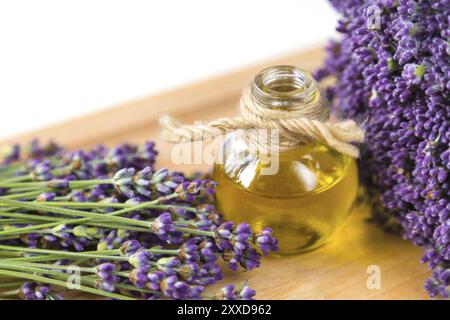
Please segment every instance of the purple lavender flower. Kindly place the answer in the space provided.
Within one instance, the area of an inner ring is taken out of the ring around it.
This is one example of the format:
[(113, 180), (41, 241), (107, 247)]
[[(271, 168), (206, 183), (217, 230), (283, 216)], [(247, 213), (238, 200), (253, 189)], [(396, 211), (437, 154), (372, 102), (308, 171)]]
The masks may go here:
[[(205, 226), (209, 226), (205, 229), (209, 230), (217, 228), (219, 225), (223, 223), (223, 218), (213, 205), (207, 204), (201, 204), (196, 207), (196, 214), (199, 220), (199, 222), (202, 222)], [(197, 224), (198, 226), (203, 229), (202, 224), (198, 223)]]
[(167, 276), (171, 276), (176, 274), (176, 273), (175, 269), (179, 267), (181, 263), (179, 259), (175, 257), (166, 257), (158, 260), (156, 263), (158, 270), (164, 272)]
[[(328, 90), (329, 96), (334, 99), (334, 108), (344, 115), (366, 122), (366, 146), (363, 151), (361, 162), (363, 179), (374, 202), (374, 221), (389, 230), (403, 229), (404, 237), (425, 250), (424, 260), (434, 270), (450, 270), (449, 240), (448, 229), (450, 213), (449, 196), (450, 176), (448, 172), (450, 168), (450, 100), (449, 25), (450, 7), (448, 1), (370, 0), (355, 1), (347, 0), (330, 0), (343, 17), (337, 29), (343, 34), (342, 40), (331, 44), (328, 49), (328, 56), (324, 68), (317, 73), (320, 79), (330, 75), (338, 78)], [(366, 10), (371, 4), (381, 8), (380, 27), (373, 29), (367, 28), (370, 17), (365, 16)], [(426, 287), (431, 295), (447, 295), (438, 278), (440, 272), (433, 272), (433, 278), (426, 282)]]
[(103, 263), (101, 264), (96, 266), (97, 274), (101, 279), (106, 280), (111, 280), (113, 276), (114, 271), (116, 271), (116, 265), (111, 263)]
[(450, 271), (447, 269), (443, 269), (437, 268), (433, 273), (433, 277), (427, 279), (425, 284), (425, 288), (431, 297), (439, 295), (443, 297), (448, 299), (450, 296)]
[(44, 145), (40, 145), (42, 144), (36, 139), (34, 139), (26, 148), (26, 157), (31, 158), (39, 159), (45, 157), (49, 157), (54, 156), (61, 152), (62, 148), (58, 145), (55, 142), (51, 141)]
[(128, 240), (121, 245), (120, 250), (123, 255), (131, 256), (131, 255), (135, 254), (138, 250), (142, 248), (142, 247), (138, 241), (136, 240)]
[(66, 179), (54, 179), (47, 181), (46, 186), (53, 189), (65, 189), (69, 188), (69, 181)]
[(37, 285), (35, 283), (31, 283), (27, 282), (23, 284), (20, 289), (19, 294), (20, 297), (25, 300), (36, 300), (35, 289)]
[(67, 196), (69, 201), (76, 202), (87, 202), (87, 198), (86, 198), (85, 194), (79, 191), (76, 191), (72, 192)]
[(133, 178), (133, 186), (134, 186), (137, 193), (147, 197), (150, 196), (151, 192), (149, 189), (150, 184), (150, 180), (153, 174), (153, 173), (150, 167), (147, 167), (135, 174)]
[(215, 188), (217, 184), (215, 182), (208, 180), (204, 180), (196, 179), (192, 181), (186, 181), (180, 184), (175, 190), (178, 194), (180, 200), (185, 201), (191, 203), (198, 201), (215, 193)]
[(66, 224), (61, 224), (57, 226), (56, 226), (51, 229), (51, 234), (55, 236), (56, 237), (66, 239), (71, 237), (71, 234), (67, 231), (69, 231), (69, 229)]
[(151, 179), (151, 182), (153, 191), (158, 192), (163, 195), (165, 195), (173, 193), (174, 189), (180, 184), (175, 181), (171, 181), (170, 178), (170, 174), (167, 168), (162, 168), (154, 173)]
[(134, 268), (138, 268), (138, 269), (147, 271), (150, 267), (150, 265), (149, 261), (152, 255), (147, 251), (144, 249), (140, 248), (134, 253), (129, 256), (129, 262)]
[(34, 168), (31, 173), (32, 178), (37, 181), (48, 181), (52, 179), (53, 177), (51, 170), (50, 162), (47, 160), (37, 164)]
[(195, 262), (200, 260), (199, 249), (197, 245), (198, 239), (194, 238), (191, 238), (182, 243), (180, 247), (178, 255), (181, 260), (184, 261), (188, 261)]
[(93, 163), (94, 159), (90, 154), (80, 150), (73, 152), (73, 154), (69, 156), (70, 158), (70, 162), (69, 169), (62, 173), (67, 178), (70, 174), (74, 179), (79, 180), (87, 180), (95, 178), (100, 176), (99, 172), (93, 169)]
[(122, 169), (115, 173), (113, 180), (115, 186), (119, 192), (130, 198), (131, 198), (138, 194), (145, 197), (149, 197), (153, 196), (154, 198), (161, 197), (174, 193), (176, 188), (184, 181), (182, 176), (175, 174), (170, 174), (166, 167), (155, 172), (150, 167), (146, 167), (138, 172), (133, 168), (128, 168)]
[(135, 169), (133, 168), (124, 168), (115, 173), (113, 179), (115, 187), (123, 194), (129, 198), (130, 198), (134, 197), (135, 193), (132, 188), (133, 182), (133, 178), (135, 173)]
[(110, 292), (114, 292), (116, 289), (113, 282), (103, 281), (99, 279), (100, 280), (96, 280), (95, 285), (96, 288), (103, 291)]
[(47, 192), (43, 193), (38, 196), (37, 195), (36, 201), (40, 202), (53, 201), (56, 196), (56, 194), (52, 192)]
[(425, 72), (425, 67), (411, 63), (410, 64), (406, 64), (403, 69), (402, 77), (406, 80), (408, 85), (418, 85), (422, 79), (423, 76)]
[[(155, 143), (152, 141), (147, 141), (143, 146), (138, 148), (137, 157), (138, 158), (140, 163), (137, 165), (140, 167), (145, 167), (150, 166), (150, 167), (154, 165), (156, 157), (158, 153), (155, 148)], [(141, 164), (140, 166), (138, 165)]]
[(266, 255), (273, 251), (278, 251), (278, 244), (276, 239), (271, 235), (272, 230), (268, 228), (263, 229), (260, 234), (254, 236), (252, 231), (249, 225), (245, 223), (236, 226), (236, 228), (232, 222), (225, 222), (215, 230), (216, 236), (215, 240), (217, 248), (223, 251), (222, 256), (232, 270), (237, 270), (239, 266), (246, 270), (250, 270), (260, 266), (260, 255), (253, 247), (257, 247)]
[(38, 285), (35, 290), (35, 295), (37, 299), (38, 300), (42, 300), (46, 299), (49, 295), (51, 291), (50, 286), (48, 285)]
[(216, 292), (215, 299), (218, 300), (236, 300), (235, 288), (234, 285), (226, 285), (225, 287), (221, 288), (219, 292), (217, 294)]
[(256, 235), (256, 242), (259, 248), (264, 254), (264, 255), (268, 255), (270, 252), (274, 252), (278, 251), (278, 243), (277, 239), (272, 236), (272, 230), (269, 228), (264, 228), (260, 233)]
[(232, 223), (234, 222), (225, 222), (217, 228), (215, 232), (216, 236), (216, 244), (219, 249), (224, 250), (233, 250), (233, 246), (231, 242), (232, 241), (234, 224)]
[(100, 148), (97, 158), (106, 159), (100, 162), (99, 168), (105, 173), (113, 172), (126, 167), (132, 167), (138, 170), (144, 169), (146, 167), (153, 167), (156, 157), (158, 153), (155, 149), (155, 145), (153, 141), (148, 141), (143, 146), (139, 147), (135, 145), (128, 144), (124, 144), (114, 148), (109, 151), (102, 148)]
[(40, 284), (32, 282), (25, 282), (21, 287), (19, 291), (19, 295), (22, 299), (27, 300), (43, 300), (56, 299), (60, 299), (60, 296), (56, 294), (52, 294), (51, 290), (49, 285), (45, 284)]
[(193, 281), (194, 284), (205, 286), (211, 285), (223, 279), (224, 278), (223, 273), (219, 266), (214, 262), (208, 262), (203, 264), (199, 265), (199, 270), (194, 280)]
[(256, 295), (256, 291), (248, 287), (246, 283), (237, 294), (241, 301), (242, 300), (252, 300), (255, 295)]
[(130, 273), (129, 277), (129, 281), (134, 284), (137, 288), (144, 288), (146, 285), (148, 280), (147, 275), (148, 270), (145, 268), (134, 268)]
[(87, 194), (86, 192), (86, 200), (90, 202), (95, 202), (100, 201), (104, 199), (109, 197), (108, 191), (105, 185), (96, 185), (98, 186), (94, 186)]
[(219, 292), (215, 294), (214, 298), (218, 300), (252, 300), (256, 293), (255, 291), (247, 286), (247, 284), (243, 284), (245, 285), (239, 290), (236, 290), (234, 285), (228, 285), (222, 288)]
[(216, 252), (220, 251), (220, 249), (216, 246), (214, 242), (210, 240), (203, 240), (199, 245), (200, 253), (200, 257), (201, 261), (208, 262), (216, 261), (217, 257)]
[(160, 288), (165, 296), (176, 300), (185, 299), (195, 299), (200, 297), (200, 293), (205, 289), (201, 286), (191, 286), (183, 281), (179, 281), (177, 276), (169, 276), (162, 280), (160, 284)]
[(30, 248), (37, 248), (38, 244), (38, 242), (40, 239), (41, 238), (39, 234), (36, 234), (31, 233), (27, 234), (21, 235), (20, 240), (24, 243)]
[(175, 226), (172, 221), (170, 213), (166, 212), (158, 216), (151, 224), (151, 230), (156, 234), (157, 234), (160, 239), (164, 241), (168, 241), (170, 238), (170, 234), (174, 232), (175, 232)]
[(182, 264), (176, 268), (176, 274), (183, 280), (190, 284), (194, 283), (195, 281), (198, 277), (200, 268), (198, 264), (194, 262), (189, 262)]
[[(86, 259), (80, 265), (93, 271), (86, 285), (107, 292), (112, 292), (145, 299), (169, 298), (174, 299), (201, 299), (205, 287), (223, 279), (223, 273), (216, 261), (221, 256), (232, 269), (242, 268), (248, 270), (259, 265), (260, 255), (256, 250), (257, 246), (256, 239), (248, 223), (235, 226), (232, 222), (223, 223), (221, 216), (209, 202), (214, 193), (215, 183), (207, 179), (187, 178), (181, 173), (162, 169), (155, 171), (152, 166), (156, 155), (153, 142), (148, 143), (142, 148), (127, 143), (109, 151), (103, 145), (87, 151), (80, 150), (73, 152), (63, 150), (54, 145), (42, 146), (35, 140), (23, 159), (19, 159), (19, 151), (0, 167), (0, 175), (9, 177), (22, 176), (25, 183), (33, 179), (46, 182), (32, 185), (38, 190), (41, 185), (43, 192), (34, 200), (49, 202), (56, 206), (59, 201), (80, 203), (80, 210), (89, 210), (100, 213), (112, 213), (119, 206), (104, 206), (108, 204), (125, 203), (127, 208), (154, 200), (167, 205), (167, 212), (162, 213), (160, 208), (141, 208), (122, 214), (126, 218), (147, 222), (150, 230), (142, 232), (128, 225), (109, 221), (99, 221), (103, 226), (99, 227), (88, 224), (61, 224), (37, 233), (25, 233), (16, 239), (0, 241), (3, 245), (26, 245), (30, 248), (43, 248), (66, 251), (90, 251), (95, 247), (99, 253), (110, 249), (114, 252), (104, 252), (102, 259)], [(28, 283), (19, 291), (22, 297), (28, 299), (58, 299), (59, 294), (50, 292), (49, 285), (38, 283)], [(82, 183), (83, 189), (79, 190), (73, 180), (108, 180), (96, 185)], [(205, 231), (200, 236), (186, 230), (178, 231), (177, 221), (186, 228)], [(235, 298), (244, 298), (252, 294), (245, 291), (232, 290)], [(34, 222), (29, 224), (14, 224), (7, 227), (12, 230), (38, 224)], [(39, 215), (56, 218), (67, 218), (56, 213), (48, 213), (43, 210)], [(56, 261), (58, 265), (69, 265), (79, 261), (70, 259)], [(61, 276), (68, 275), (65, 271), (48, 264), (49, 270), (61, 272)], [(17, 171), (10, 170), (8, 162), (17, 162)], [(107, 258), (108, 254), (121, 255), (113, 260)], [(97, 202), (103, 204), (98, 207), (86, 202)], [(159, 254), (151, 254), (152, 249), (161, 250)], [(52, 188), (54, 192), (46, 192), (45, 188)], [(60, 207), (75, 207), (73, 203)], [(13, 188), (1, 192), (15, 192)], [(31, 210), (26, 213), (31, 215), (36, 213)]]
[(246, 271), (254, 269), (259, 267), (261, 263), (261, 257), (259, 253), (254, 249), (251, 248), (241, 254), (242, 255), (239, 260), (241, 260), (239, 262), (242, 268)]
[(147, 274), (148, 283), (147, 281), (146, 286), (146, 287), (151, 290), (158, 291), (161, 289), (160, 286), (161, 281), (166, 277), (165, 273), (161, 271), (154, 271), (156, 272), (151, 272)]
[(118, 282), (119, 278), (117, 276), (113, 275), (117, 268), (115, 264), (109, 263), (103, 263), (95, 267), (98, 278), (96, 285), (97, 288), (108, 292), (114, 292), (115, 288), (114, 284)]

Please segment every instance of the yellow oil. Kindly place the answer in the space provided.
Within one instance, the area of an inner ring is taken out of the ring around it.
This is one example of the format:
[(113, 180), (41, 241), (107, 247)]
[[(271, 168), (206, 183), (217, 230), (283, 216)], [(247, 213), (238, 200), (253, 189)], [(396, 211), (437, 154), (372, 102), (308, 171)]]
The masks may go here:
[(252, 156), (248, 149), (238, 147), (243, 144), (236, 137), (232, 137), (225, 142), (225, 146), (233, 147), (222, 163), (215, 163), (213, 177), (218, 183), (216, 191), (217, 205), (226, 218), (237, 223), (248, 222), (258, 231), (267, 226), (272, 228), (279, 241), (281, 254), (289, 254), (313, 249), (325, 243), (341, 227), (348, 216), (358, 191), (358, 174), (356, 165), (353, 159), (321, 144), (304, 145), (279, 154), (279, 168), (277, 173), (272, 175), (262, 174), (262, 169), (270, 164), (262, 161), (256, 156)]

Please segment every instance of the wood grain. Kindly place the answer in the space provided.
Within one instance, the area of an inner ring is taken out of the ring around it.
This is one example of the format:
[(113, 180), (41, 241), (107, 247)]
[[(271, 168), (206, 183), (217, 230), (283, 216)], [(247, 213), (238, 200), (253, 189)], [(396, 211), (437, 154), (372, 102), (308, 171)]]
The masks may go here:
[[(361, 205), (353, 211), (347, 223), (332, 241), (319, 249), (299, 255), (265, 258), (260, 269), (246, 273), (240, 272), (227, 272), (225, 282), (241, 282), (248, 278), (251, 286), (257, 290), (259, 299), (423, 299), (428, 298), (423, 289), (424, 280), (430, 275), (428, 269), (419, 262), (422, 253), (420, 249), (396, 236), (386, 234), (374, 226), (364, 221), (371, 209), (366, 205)], [(259, 64), (245, 69), (155, 96), (146, 98), (47, 128), (0, 141), (0, 147), (15, 142), (27, 142), (33, 137), (38, 137), (43, 140), (54, 139), (72, 149), (89, 147), (101, 143), (112, 145), (126, 141), (139, 143), (151, 139), (156, 140), (160, 151), (158, 166), (165, 166), (178, 170), (206, 170), (207, 166), (176, 166), (170, 160), (170, 145), (158, 140), (158, 117), (163, 114), (170, 114), (183, 121), (206, 120), (232, 115), (236, 113), (237, 102), (243, 88), (257, 71), (266, 66), (277, 64), (293, 64), (312, 70), (319, 66), (325, 54), (320, 48)], [(366, 284), (368, 277), (367, 268), (372, 265), (378, 266), (381, 271), (381, 289), (369, 290)]]

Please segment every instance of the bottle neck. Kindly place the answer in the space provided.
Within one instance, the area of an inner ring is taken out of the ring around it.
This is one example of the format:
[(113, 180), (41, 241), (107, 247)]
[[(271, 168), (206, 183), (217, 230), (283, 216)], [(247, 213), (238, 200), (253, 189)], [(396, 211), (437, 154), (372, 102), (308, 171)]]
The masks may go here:
[(316, 82), (310, 73), (302, 69), (293, 66), (285, 65), (280, 65), (267, 68), (258, 73), (255, 77), (251, 85), (251, 89), (252, 99), (260, 105), (267, 108), (288, 111), (293, 111), (303, 107), (311, 103), (315, 103), (320, 104), (322, 99)]

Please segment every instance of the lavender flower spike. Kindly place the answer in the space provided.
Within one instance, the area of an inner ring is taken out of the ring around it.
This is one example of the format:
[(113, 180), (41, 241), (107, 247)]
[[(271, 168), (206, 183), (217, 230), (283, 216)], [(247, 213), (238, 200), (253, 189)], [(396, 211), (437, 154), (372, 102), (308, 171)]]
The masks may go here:
[(256, 242), (259, 248), (264, 254), (264, 255), (268, 255), (270, 252), (274, 252), (278, 251), (278, 243), (277, 239), (272, 236), (272, 229), (268, 228), (264, 228), (260, 233), (256, 235)]
[(160, 215), (151, 223), (151, 227), (152, 231), (156, 233), (160, 239), (165, 241), (169, 240), (170, 234), (171, 233), (175, 231), (175, 227), (172, 221), (170, 213), (166, 212)]
[[(324, 68), (317, 72), (319, 80), (328, 76), (336, 78), (328, 92), (334, 107), (343, 116), (361, 120), (366, 123), (366, 144), (361, 157), (362, 176), (372, 200), (374, 221), (387, 230), (402, 231), (405, 238), (424, 248), (423, 262), (428, 262), (433, 272), (432, 279), (425, 283), (430, 295), (448, 296), (446, 285), (438, 276), (450, 270), (450, 242), (449, 238), (450, 210), (449, 194), (450, 188), (450, 81), (449, 43), (450, 33), (449, 21), (450, 9), (449, 0), (398, 0), (330, 0), (343, 17), (337, 29), (342, 35), (341, 40), (330, 44)], [(371, 29), (371, 17), (366, 17), (367, 9), (376, 5), (380, 10), (379, 25)]]

